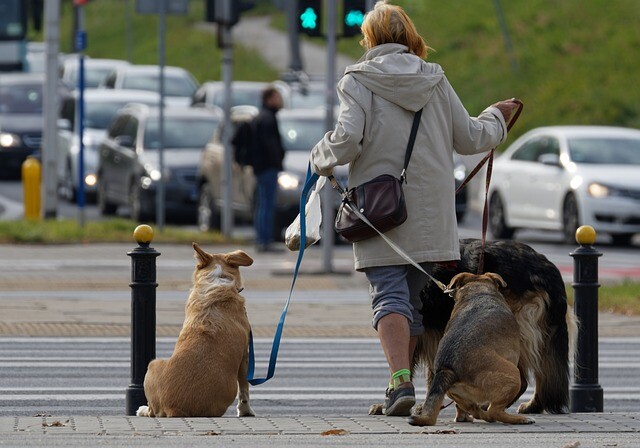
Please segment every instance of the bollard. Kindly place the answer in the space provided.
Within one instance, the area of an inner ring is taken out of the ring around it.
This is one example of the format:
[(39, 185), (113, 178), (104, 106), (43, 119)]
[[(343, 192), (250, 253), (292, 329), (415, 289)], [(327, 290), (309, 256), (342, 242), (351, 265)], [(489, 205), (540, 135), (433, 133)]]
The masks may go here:
[(155, 358), (156, 297), (156, 258), (161, 254), (149, 246), (153, 238), (153, 229), (147, 225), (139, 225), (134, 232), (134, 236), (139, 246), (127, 254), (132, 259), (131, 306), (131, 383), (126, 390), (126, 415), (135, 415), (139, 407), (147, 404), (143, 383), (149, 362)]
[(580, 226), (576, 232), (576, 240), (581, 247), (569, 254), (574, 258), (574, 281), (572, 285), (574, 289), (574, 310), (579, 322), (577, 345), (577, 350), (574, 362), (574, 383), (570, 388), (571, 412), (603, 412), (603, 389), (598, 383), (598, 287), (598, 257), (603, 255), (592, 247), (596, 237), (595, 230), (590, 226)]
[(41, 216), (40, 211), (41, 198), (40, 194), (41, 176), (41, 164), (34, 156), (28, 156), (26, 160), (22, 164), (21, 168), (23, 189), (24, 211), (24, 218), (30, 220), (39, 220)]

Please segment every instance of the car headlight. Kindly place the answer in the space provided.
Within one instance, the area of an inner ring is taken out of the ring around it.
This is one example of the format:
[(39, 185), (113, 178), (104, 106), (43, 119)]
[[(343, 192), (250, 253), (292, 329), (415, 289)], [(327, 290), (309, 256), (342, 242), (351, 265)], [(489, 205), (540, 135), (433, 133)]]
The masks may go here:
[(591, 196), (595, 198), (603, 198), (611, 195), (611, 193), (610, 188), (604, 185), (597, 183), (591, 183), (588, 187), (588, 191)]
[(150, 169), (149, 176), (153, 181), (159, 181), (162, 177), (162, 175), (160, 171), (155, 169), (151, 170)]
[(86, 185), (91, 187), (95, 186), (97, 182), (97, 178), (95, 174), (89, 174), (85, 176), (85, 183)]
[(287, 190), (295, 189), (299, 186), (300, 182), (299, 177), (295, 176), (288, 173), (280, 173), (278, 177), (278, 183), (281, 188)]
[(21, 145), (22, 141), (19, 135), (11, 133), (0, 132), (0, 147), (16, 147)]

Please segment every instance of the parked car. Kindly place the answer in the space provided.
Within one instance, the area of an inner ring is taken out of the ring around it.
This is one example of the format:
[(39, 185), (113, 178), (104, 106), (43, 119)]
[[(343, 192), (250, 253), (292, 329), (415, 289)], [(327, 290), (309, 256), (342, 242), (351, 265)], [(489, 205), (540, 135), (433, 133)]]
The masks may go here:
[[(119, 67), (112, 71), (103, 81), (99, 87), (109, 89), (128, 89), (145, 90), (159, 92), (160, 67), (155, 65), (129, 65), (127, 66)], [(198, 87), (198, 83), (190, 72), (180, 67), (164, 66), (164, 87), (166, 104), (178, 106), (187, 106), (191, 104), (191, 99)]]
[(105, 215), (115, 214), (119, 206), (128, 206), (132, 219), (139, 221), (149, 220), (155, 217), (157, 187), (161, 178), (165, 187), (165, 209), (168, 217), (190, 219), (195, 222), (197, 203), (196, 174), (201, 152), (222, 118), (221, 114), (205, 109), (183, 108), (169, 108), (165, 110), (163, 155), (164, 171), (160, 172), (159, 155), (160, 140), (159, 125), (159, 109), (137, 104), (125, 107), (116, 116), (99, 148), (98, 175), (98, 203), (100, 211)]
[[(239, 106), (252, 106), (258, 108), (262, 108), (262, 93), (264, 89), (271, 85), (277, 88), (283, 97), (283, 104), (285, 108), (289, 107), (289, 88), (285, 83), (279, 82), (270, 83), (264, 82), (240, 81), (236, 81), (232, 83), (232, 107)], [(191, 103), (194, 106), (220, 108), (224, 108), (224, 83), (220, 81), (207, 81), (202, 84), (194, 94)]]
[[(282, 109), (278, 114), (279, 127), (285, 151), (284, 168), (278, 175), (278, 186), (276, 220), (274, 227), (274, 237), (280, 240), (283, 231), (298, 215), (299, 201), (306, 174), (310, 151), (325, 133), (324, 112), (320, 110), (290, 110)], [(221, 186), (222, 171), (224, 164), (224, 149), (221, 142), (222, 128), (220, 126), (203, 152), (198, 174), (199, 205), (198, 212), (198, 226), (203, 231), (220, 227), (220, 221), (223, 204)], [(248, 166), (241, 166), (233, 160), (232, 192), (234, 216), (240, 220), (252, 222), (254, 213), (256, 180), (252, 168)], [(238, 106), (232, 109), (231, 121), (234, 132), (242, 122), (252, 119), (258, 112), (257, 108), (249, 106)], [(345, 167), (341, 167), (336, 170), (336, 174), (344, 183), (347, 171)], [(336, 194), (336, 202), (340, 198)]]
[[(84, 65), (85, 75), (85, 88), (95, 88), (117, 67), (130, 66), (129, 62), (123, 60), (91, 58), (85, 56)], [(59, 77), (69, 88), (74, 89), (78, 88), (79, 66), (79, 60), (77, 55), (68, 55), (61, 60)]]
[(615, 245), (628, 245), (633, 235), (640, 232), (640, 131), (632, 129), (592, 126), (555, 126), (534, 129), (516, 140), (495, 163), (489, 194), (490, 206), (490, 230), (496, 238), (511, 238), (517, 229), (526, 228), (561, 230), (566, 244), (575, 244), (575, 231), (581, 225), (590, 225), (598, 232), (610, 234)]
[(43, 94), (44, 74), (35, 74), (18, 73), (0, 75), (0, 177), (21, 178), (21, 166), (25, 159), (39, 150), (42, 138), (43, 120)]
[[(152, 92), (133, 90), (110, 91), (99, 89), (87, 89), (84, 94), (84, 190), (89, 199), (94, 199), (97, 188), (97, 179), (96, 170), (98, 159), (98, 147), (108, 128), (118, 111), (130, 103), (139, 103), (157, 107), (159, 100), (159, 94)], [(79, 183), (79, 137), (78, 133), (79, 119), (77, 112), (78, 92), (73, 94), (63, 100), (58, 125), (58, 189), (62, 196), (72, 202), (76, 200)]]

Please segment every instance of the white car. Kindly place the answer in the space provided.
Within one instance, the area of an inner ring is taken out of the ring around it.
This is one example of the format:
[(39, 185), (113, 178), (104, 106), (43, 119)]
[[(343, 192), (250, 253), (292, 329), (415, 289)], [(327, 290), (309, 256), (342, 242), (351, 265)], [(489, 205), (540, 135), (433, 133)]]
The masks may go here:
[(494, 238), (511, 238), (515, 230), (521, 228), (555, 230), (562, 230), (566, 244), (575, 244), (575, 231), (581, 225), (590, 225), (599, 233), (610, 234), (615, 245), (629, 245), (633, 235), (640, 232), (640, 131), (626, 128), (591, 126), (554, 126), (539, 128), (529, 131), (514, 142), (495, 162), (489, 193), (489, 226)]

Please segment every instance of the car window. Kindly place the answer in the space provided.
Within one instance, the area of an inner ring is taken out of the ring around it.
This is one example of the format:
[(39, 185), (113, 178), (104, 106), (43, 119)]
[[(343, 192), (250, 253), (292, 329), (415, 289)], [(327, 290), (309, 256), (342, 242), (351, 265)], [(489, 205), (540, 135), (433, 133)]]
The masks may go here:
[(603, 137), (599, 138), (572, 138), (568, 139), (569, 154), (572, 161), (576, 163), (595, 164), (611, 164), (640, 165), (640, 139), (636, 138), (610, 138)]
[[(204, 148), (211, 138), (218, 124), (218, 119), (188, 118), (173, 118), (165, 120), (164, 127), (164, 147), (176, 149), (181, 148)], [(145, 149), (158, 149), (160, 145), (158, 119), (148, 119), (145, 129), (143, 140)]]
[(553, 137), (539, 137), (541, 138), (536, 138), (525, 143), (513, 154), (512, 159), (515, 160), (537, 162), (542, 155), (547, 154), (554, 154), (559, 155), (559, 143), (557, 139)]
[(118, 136), (123, 134), (124, 127), (127, 120), (127, 116), (121, 116), (114, 120), (114, 121), (111, 125), (108, 131), (108, 137), (112, 139)]
[(43, 94), (42, 85), (38, 84), (28, 85), (6, 85), (0, 85), (0, 113), (25, 114), (41, 114), (43, 111)]
[(318, 141), (322, 139), (325, 133), (324, 120), (312, 119), (282, 119), (278, 122), (283, 145), (286, 151), (310, 151)]
[(125, 121), (122, 133), (120, 135), (126, 136), (130, 137), (134, 145), (137, 139), (138, 125), (139, 124), (138, 119), (132, 116), (127, 116), (127, 120)]
[[(232, 106), (249, 105), (259, 108), (262, 106), (262, 90), (257, 90), (253, 91), (247, 90), (234, 90), (232, 94)], [(224, 108), (224, 92), (221, 90), (215, 92), (213, 98), (213, 104), (221, 108)]]
[(112, 121), (118, 111), (131, 102), (130, 100), (123, 100), (119, 101), (110, 101), (106, 102), (102, 101), (92, 102), (86, 102), (85, 107), (85, 115), (84, 124), (86, 128), (102, 129), (106, 129)]
[(74, 121), (75, 119), (75, 108), (76, 98), (70, 97), (65, 99), (62, 105), (60, 114), (60, 118), (68, 120), (73, 128), (75, 125)]
[[(184, 96), (191, 97), (195, 90), (194, 85), (186, 77), (168, 76), (165, 72), (165, 80), (164, 85), (165, 91), (165, 95), (170, 96)], [(155, 91), (159, 91), (159, 74), (151, 74), (143, 75), (137, 74), (126, 76), (123, 81), (123, 88), (128, 89)]]

